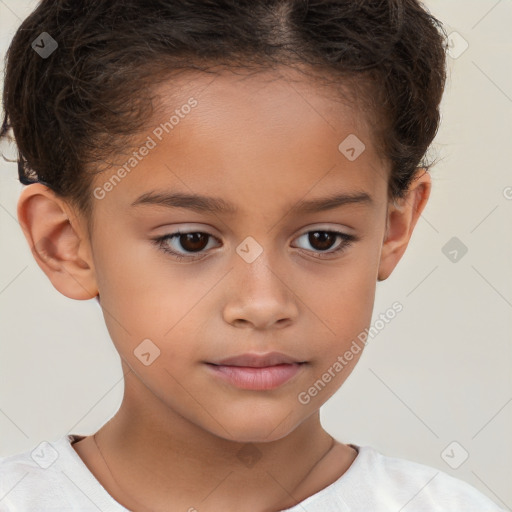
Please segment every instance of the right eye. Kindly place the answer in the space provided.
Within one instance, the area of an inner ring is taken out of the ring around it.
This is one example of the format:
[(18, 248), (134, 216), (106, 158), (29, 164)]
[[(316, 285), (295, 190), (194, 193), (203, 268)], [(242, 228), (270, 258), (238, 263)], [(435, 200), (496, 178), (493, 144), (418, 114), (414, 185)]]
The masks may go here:
[[(202, 254), (198, 257), (188, 255), (191, 253), (193, 254), (203, 252), (208, 245), (209, 239), (212, 238), (220, 242), (217, 238), (210, 234), (202, 232), (187, 232), (177, 231), (177, 232), (161, 236), (154, 239), (153, 240), (162, 251), (175, 257), (179, 260), (185, 259), (194, 260), (201, 258)], [(180, 252), (180, 246), (186, 252)]]

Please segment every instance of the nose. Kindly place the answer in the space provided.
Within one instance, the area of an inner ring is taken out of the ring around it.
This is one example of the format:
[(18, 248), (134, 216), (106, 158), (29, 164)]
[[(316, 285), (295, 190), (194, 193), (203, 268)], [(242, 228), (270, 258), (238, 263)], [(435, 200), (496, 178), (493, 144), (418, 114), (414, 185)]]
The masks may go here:
[(223, 312), (224, 320), (235, 327), (250, 328), (258, 330), (263, 330), (275, 328), (283, 328), (294, 323), (298, 315), (297, 298), (294, 292), (289, 273), (269, 260), (264, 251), (252, 264), (241, 259), (235, 263), (235, 267), (231, 273), (232, 285), (229, 290), (229, 295)]

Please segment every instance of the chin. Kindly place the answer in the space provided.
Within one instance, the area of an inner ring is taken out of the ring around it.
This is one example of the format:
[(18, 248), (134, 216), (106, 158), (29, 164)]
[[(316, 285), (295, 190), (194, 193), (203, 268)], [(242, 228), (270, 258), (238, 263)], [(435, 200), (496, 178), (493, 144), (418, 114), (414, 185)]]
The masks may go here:
[(220, 426), (213, 431), (214, 434), (229, 441), (241, 443), (267, 443), (280, 440), (292, 432), (297, 425), (291, 425), (289, 416), (283, 421), (286, 416), (282, 414), (271, 416), (267, 413), (265, 417), (258, 416), (253, 414), (247, 414), (243, 421), (232, 422), (233, 420), (224, 422), (219, 419)]

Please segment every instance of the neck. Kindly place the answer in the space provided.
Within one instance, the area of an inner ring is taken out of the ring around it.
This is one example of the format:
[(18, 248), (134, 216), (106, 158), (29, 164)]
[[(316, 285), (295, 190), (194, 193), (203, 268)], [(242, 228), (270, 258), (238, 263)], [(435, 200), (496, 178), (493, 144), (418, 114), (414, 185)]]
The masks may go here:
[[(123, 402), (117, 414), (96, 433), (97, 451), (110, 475), (110, 487), (105, 486), (112, 496), (126, 507), (142, 512), (146, 510), (167, 510), (169, 501), (175, 503), (177, 509), (220, 510), (277, 510), (276, 506), (289, 508), (340, 477), (340, 461), (344, 464), (341, 470), (346, 470), (354, 458), (353, 450), (337, 443), (337, 465), (324, 465), (335, 447), (335, 441), (321, 426), (318, 413), (310, 416), (285, 437), (267, 442), (242, 442), (225, 439), (203, 429), (166, 407), (159, 412), (148, 396), (139, 402), (139, 390), (134, 390), (128, 379), (126, 383)], [(326, 468), (330, 471), (331, 480), (327, 482), (319, 477)], [(315, 481), (316, 488), (309, 485)]]

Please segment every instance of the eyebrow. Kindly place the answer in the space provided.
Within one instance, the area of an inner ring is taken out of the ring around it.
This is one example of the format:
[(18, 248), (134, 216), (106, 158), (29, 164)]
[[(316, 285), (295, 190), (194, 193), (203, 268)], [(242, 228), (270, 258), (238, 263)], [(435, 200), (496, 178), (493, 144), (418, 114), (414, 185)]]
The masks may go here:
[[(146, 205), (156, 205), (171, 208), (183, 208), (200, 212), (207, 212), (221, 214), (234, 214), (238, 212), (238, 208), (232, 203), (226, 201), (220, 198), (176, 192), (172, 193), (162, 193), (151, 191), (143, 194), (131, 203), (131, 206)], [(355, 192), (331, 195), (326, 197), (306, 201), (302, 200), (296, 203), (290, 210), (291, 213), (311, 213), (329, 210), (345, 205), (352, 204), (365, 204), (371, 206), (374, 202), (370, 195), (365, 192), (359, 191)]]

